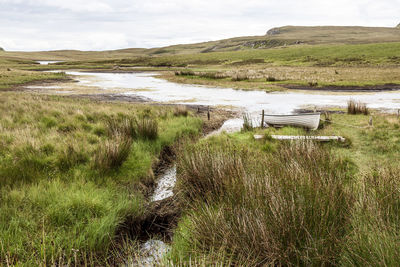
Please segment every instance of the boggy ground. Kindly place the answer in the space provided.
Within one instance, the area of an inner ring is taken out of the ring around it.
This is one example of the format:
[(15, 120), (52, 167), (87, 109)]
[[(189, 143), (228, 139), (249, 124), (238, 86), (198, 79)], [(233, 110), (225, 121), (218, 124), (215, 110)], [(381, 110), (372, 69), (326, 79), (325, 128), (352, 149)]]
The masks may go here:
[[(166, 149), (182, 138), (194, 138), (201, 135), (203, 120), (192, 111), (172, 106), (159, 106), (136, 103), (106, 102), (55, 96), (49, 96), (19, 92), (1, 92), (0, 97), (1, 118), (0, 123), (0, 239), (1, 243), (0, 262), (6, 265), (81, 264), (100, 265), (117, 261), (114, 255), (120, 255), (117, 234), (125, 234), (120, 231), (129, 218), (140, 218), (149, 212), (146, 199), (153, 187), (158, 165), (162, 165), (158, 159)], [(226, 114), (214, 117), (218, 125), (226, 118)]]
[[(172, 242), (172, 251), (165, 257), (166, 264), (186, 265), (185, 264), (257, 266), (282, 265), (325, 265), (334, 266), (375, 265), (395, 266), (400, 258), (399, 250), (399, 193), (400, 183), (399, 158), (400, 122), (397, 116), (373, 112), (373, 126), (368, 126), (369, 116), (361, 115), (331, 114), (331, 123), (324, 123), (318, 131), (310, 133), (298, 128), (287, 127), (280, 129), (257, 129), (247, 132), (215, 136), (186, 147), (178, 157), (177, 166), (178, 171), (176, 192), (184, 209)], [(342, 135), (347, 139), (345, 143), (282, 142), (271, 139), (270, 134), (297, 135), (311, 134), (320, 135)], [(264, 134), (265, 138), (261, 140), (254, 140), (253, 134)]]

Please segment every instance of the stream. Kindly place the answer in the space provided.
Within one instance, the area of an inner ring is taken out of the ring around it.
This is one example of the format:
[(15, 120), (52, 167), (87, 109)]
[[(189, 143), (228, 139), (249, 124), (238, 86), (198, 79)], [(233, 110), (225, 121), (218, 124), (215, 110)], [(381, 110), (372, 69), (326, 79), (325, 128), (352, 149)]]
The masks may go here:
[[(291, 91), (267, 93), (263, 91), (250, 91), (172, 83), (158, 78), (156, 73), (100, 73), (66, 72), (73, 76), (79, 82), (74, 84), (74, 88), (79, 88), (80, 92), (84, 92), (85, 87), (100, 94), (116, 94), (128, 97), (139, 96), (156, 102), (176, 104), (206, 105), (236, 109), (249, 114), (253, 118), (258, 119), (263, 108), (267, 114), (288, 114), (297, 109), (315, 107), (345, 107), (350, 99), (366, 103), (369, 108), (379, 109), (389, 112), (394, 112), (400, 109), (400, 91), (361, 93), (347, 93), (312, 91)], [(151, 266), (160, 261), (163, 256), (169, 250), (169, 246), (160, 240), (151, 239), (142, 245), (140, 253), (142, 258), (137, 261), (132, 260), (128, 261), (127, 266)], [(158, 180), (154, 193), (151, 197), (150, 201), (159, 201), (172, 196), (176, 178), (176, 167), (172, 166), (163, 173)], [(223, 126), (211, 134), (217, 134), (223, 131), (239, 131), (244, 121), (238, 117), (225, 122)], [(59, 85), (45, 85), (40, 87), (56, 93), (74, 92), (67, 84)], [(37, 89), (39, 86), (30, 86), (31, 89)]]

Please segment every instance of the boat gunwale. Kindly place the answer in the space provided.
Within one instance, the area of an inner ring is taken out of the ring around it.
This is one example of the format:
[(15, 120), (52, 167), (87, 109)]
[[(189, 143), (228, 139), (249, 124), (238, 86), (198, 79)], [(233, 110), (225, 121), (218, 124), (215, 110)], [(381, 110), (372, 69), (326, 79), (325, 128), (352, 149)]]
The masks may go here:
[(301, 113), (299, 114), (264, 114), (264, 117), (268, 116), (277, 117), (281, 117), (298, 116), (308, 116), (317, 115), (321, 115), (321, 113)]

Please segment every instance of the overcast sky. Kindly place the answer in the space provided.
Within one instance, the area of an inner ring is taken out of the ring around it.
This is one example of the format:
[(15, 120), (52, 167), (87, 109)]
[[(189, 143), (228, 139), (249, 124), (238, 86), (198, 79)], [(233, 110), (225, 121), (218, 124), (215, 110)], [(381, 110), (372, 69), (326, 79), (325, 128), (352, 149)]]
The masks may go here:
[(24, 50), (29, 51), (62, 49), (103, 50), (133, 47), (157, 47), (173, 44), (215, 40), (232, 37), (254, 35), (263, 35), (269, 28), (287, 25), (341, 25), (386, 26), (392, 27), (400, 23), (400, 0), (243, 0), (133, 0), (129, 1), (117, 0), (0, 0), (0, 46), (8, 50)]

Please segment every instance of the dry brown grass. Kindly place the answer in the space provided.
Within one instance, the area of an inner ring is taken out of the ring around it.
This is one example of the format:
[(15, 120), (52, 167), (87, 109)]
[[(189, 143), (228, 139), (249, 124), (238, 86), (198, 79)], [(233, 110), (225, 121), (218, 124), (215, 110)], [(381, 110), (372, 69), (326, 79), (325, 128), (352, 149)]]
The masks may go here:
[(347, 109), (347, 113), (350, 114), (355, 115), (359, 114), (368, 115), (369, 113), (369, 111), (366, 104), (365, 103), (357, 102), (353, 101), (355, 100), (351, 100), (349, 101), (348, 102)]

